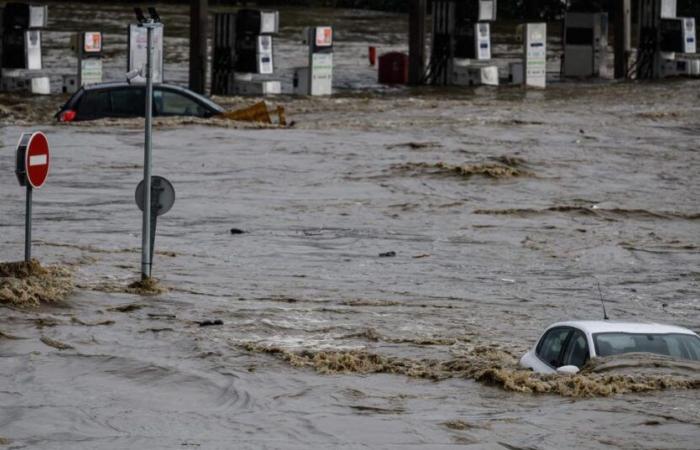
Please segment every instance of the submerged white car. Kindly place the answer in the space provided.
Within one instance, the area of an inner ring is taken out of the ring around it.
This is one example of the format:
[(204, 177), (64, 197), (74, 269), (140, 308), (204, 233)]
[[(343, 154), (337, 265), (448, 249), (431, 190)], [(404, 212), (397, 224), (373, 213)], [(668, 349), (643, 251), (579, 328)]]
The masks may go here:
[(591, 358), (641, 352), (658, 354), (686, 360), (700, 360), (700, 337), (692, 331), (681, 327), (665, 325), (608, 321), (572, 321), (553, 324), (545, 332), (534, 347), (523, 356), (520, 361), (521, 366), (539, 373), (577, 373)]

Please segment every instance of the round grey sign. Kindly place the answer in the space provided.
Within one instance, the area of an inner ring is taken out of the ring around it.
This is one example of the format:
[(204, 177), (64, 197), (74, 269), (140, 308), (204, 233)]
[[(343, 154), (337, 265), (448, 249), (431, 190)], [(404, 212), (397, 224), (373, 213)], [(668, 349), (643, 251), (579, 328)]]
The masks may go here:
[[(166, 214), (172, 207), (175, 201), (175, 191), (173, 185), (165, 178), (158, 176), (151, 176), (151, 211), (158, 216)], [(135, 194), (135, 200), (138, 207), (142, 212), (144, 208), (144, 196), (143, 179), (137, 186)]]

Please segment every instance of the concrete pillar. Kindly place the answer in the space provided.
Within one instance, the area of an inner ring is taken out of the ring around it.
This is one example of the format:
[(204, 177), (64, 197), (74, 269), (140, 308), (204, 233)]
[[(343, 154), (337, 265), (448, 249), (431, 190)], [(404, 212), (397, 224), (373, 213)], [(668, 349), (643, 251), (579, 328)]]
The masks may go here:
[(208, 17), (208, 0), (190, 0), (190, 37), (189, 88), (195, 92), (205, 94), (207, 55)]
[(410, 0), (409, 19), (409, 83), (412, 85), (417, 85), (422, 83), (425, 72), (425, 57), (426, 31), (425, 26), (426, 18), (427, 0)]
[(629, 67), (629, 57), (631, 50), (631, 0), (615, 0), (614, 8), (614, 13), (615, 21), (614, 25), (615, 43), (615, 79), (627, 78)]

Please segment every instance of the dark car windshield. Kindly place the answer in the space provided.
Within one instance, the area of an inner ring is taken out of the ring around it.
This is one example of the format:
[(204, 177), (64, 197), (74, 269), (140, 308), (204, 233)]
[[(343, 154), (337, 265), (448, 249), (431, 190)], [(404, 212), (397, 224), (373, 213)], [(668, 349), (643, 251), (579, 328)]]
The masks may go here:
[(687, 360), (700, 360), (700, 338), (694, 335), (678, 334), (654, 334), (614, 333), (598, 333), (593, 336), (597, 356), (608, 356), (628, 353), (643, 352), (664, 355)]
[(223, 108), (219, 105), (208, 98), (206, 97), (191, 91), (188, 91), (189, 94), (196, 98), (202, 103), (206, 105), (214, 111), (219, 112), (219, 113), (224, 112), (224, 108)]

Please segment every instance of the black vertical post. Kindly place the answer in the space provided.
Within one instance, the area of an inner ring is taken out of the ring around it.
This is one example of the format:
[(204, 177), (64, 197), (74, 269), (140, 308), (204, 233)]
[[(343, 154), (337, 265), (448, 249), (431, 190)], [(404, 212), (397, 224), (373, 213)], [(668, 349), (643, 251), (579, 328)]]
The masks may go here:
[(614, 0), (614, 12), (615, 60), (615, 79), (627, 78), (629, 67), (629, 53), (631, 50), (631, 0)]
[(409, 33), (409, 83), (412, 85), (418, 85), (422, 83), (425, 72), (425, 37), (426, 32), (425, 28), (427, 0), (410, 0)]
[(639, 0), (639, 30), (637, 64), (637, 78), (642, 79), (651, 79), (660, 77), (659, 69), (660, 49), (660, 26), (661, 0)]
[(541, 10), (540, 0), (528, 0), (524, 2), (525, 9), (525, 21), (539, 21), (540, 17), (540, 8)]
[(190, 52), (189, 75), (189, 88), (194, 91), (201, 94), (205, 94), (207, 55), (208, 15), (208, 0), (190, 0)]
[(25, 228), (25, 262), (28, 263), (31, 261), (31, 244), (32, 238), (31, 234), (32, 226), (32, 194), (33, 190), (31, 185), (28, 180), (26, 183), (26, 205)]

